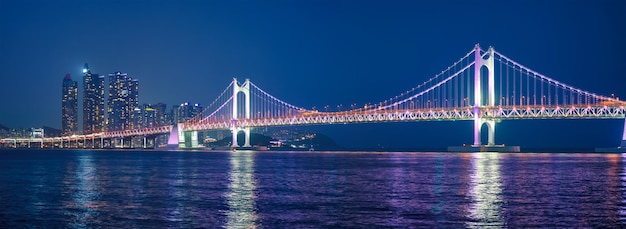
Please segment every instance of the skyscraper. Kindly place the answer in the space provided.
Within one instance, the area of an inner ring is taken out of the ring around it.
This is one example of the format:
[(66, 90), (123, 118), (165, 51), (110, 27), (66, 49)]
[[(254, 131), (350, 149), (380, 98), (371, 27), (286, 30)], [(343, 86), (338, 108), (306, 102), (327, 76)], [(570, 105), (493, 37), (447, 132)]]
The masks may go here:
[(155, 111), (155, 118), (156, 126), (161, 126), (170, 125), (169, 116), (168, 118), (167, 108), (166, 104), (162, 103), (158, 103), (153, 105), (152, 106), (152, 107)]
[(136, 108), (135, 107), (134, 113), (135, 123), (135, 127), (140, 128), (146, 128), (157, 127), (156, 122), (155, 109), (152, 108), (152, 105), (148, 104), (143, 104)]
[(171, 124), (167, 121), (166, 104), (162, 103), (155, 104), (144, 104), (134, 109), (135, 128), (149, 128), (169, 125)]
[(72, 80), (69, 73), (65, 75), (63, 80), (62, 91), (62, 134), (65, 136), (71, 135), (76, 133), (78, 129), (78, 93), (77, 82)]
[(105, 81), (104, 76), (96, 74), (92, 74), (86, 62), (83, 69), (83, 85), (84, 89), (83, 96), (83, 133), (86, 134), (96, 133), (105, 131), (105, 126), (106, 122), (105, 117)]
[(187, 102), (188, 103), (184, 103), (179, 106), (178, 105), (174, 105), (172, 109), (173, 124), (184, 122), (202, 113), (203, 107), (198, 104), (191, 104)]
[(126, 130), (135, 128), (134, 108), (138, 107), (138, 90), (139, 84), (137, 79), (133, 79), (125, 73), (117, 72), (115, 73), (109, 74), (109, 84), (108, 107), (107, 109), (108, 119), (107, 131)]

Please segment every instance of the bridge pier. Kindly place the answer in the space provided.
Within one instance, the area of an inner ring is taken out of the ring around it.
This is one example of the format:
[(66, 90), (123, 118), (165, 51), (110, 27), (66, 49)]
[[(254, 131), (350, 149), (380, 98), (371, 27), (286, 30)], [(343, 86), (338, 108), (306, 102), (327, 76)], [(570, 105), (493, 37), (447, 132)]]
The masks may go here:
[(244, 142), (244, 146), (242, 147), (251, 147), (250, 142), (250, 134), (251, 128), (244, 128), (244, 135), (245, 137)]
[[(252, 147), (250, 143), (250, 138), (251, 128), (247, 127), (248, 128), (233, 128), (232, 131), (232, 142), (231, 147), (233, 148), (242, 147), (249, 148), (247, 147)], [(239, 146), (238, 139), (238, 135), (239, 131), (243, 131), (244, 133), (244, 144), (243, 146)]]
[[(177, 148), (182, 148), (180, 149), (188, 148), (192, 149), (195, 148), (199, 148), (198, 139), (198, 131), (184, 131), (184, 125), (183, 123), (179, 123), (176, 127), (173, 128), (168, 141), (168, 148), (170, 147), (174, 147), (174, 142), (178, 142)], [(172, 133), (176, 133), (176, 134), (173, 138)]]
[(184, 143), (185, 143), (183, 148), (199, 148), (198, 139), (198, 132), (196, 131), (187, 131), (189, 132), (184, 132)]
[(170, 132), (167, 142), (166, 149), (175, 149), (180, 147), (180, 134), (179, 127), (178, 125), (174, 125)]
[(129, 149), (133, 149), (134, 147), (133, 140), (134, 140), (133, 136), (129, 136), (131, 137), (128, 137), (129, 147)]
[(473, 146), (480, 146), (482, 145), (481, 136), (481, 131), (483, 124), (486, 124), (488, 133), (488, 139), (487, 146), (494, 146), (495, 144), (495, 120), (488, 120), (480, 118), (475, 118), (474, 123), (474, 142)]
[(231, 147), (234, 148), (239, 147), (238, 142), (238, 134), (239, 130), (236, 128), (232, 128), (231, 133), (232, 131), (232, 142)]
[(143, 148), (146, 149), (151, 149), (157, 148), (157, 141), (158, 135), (144, 135), (143, 140)]

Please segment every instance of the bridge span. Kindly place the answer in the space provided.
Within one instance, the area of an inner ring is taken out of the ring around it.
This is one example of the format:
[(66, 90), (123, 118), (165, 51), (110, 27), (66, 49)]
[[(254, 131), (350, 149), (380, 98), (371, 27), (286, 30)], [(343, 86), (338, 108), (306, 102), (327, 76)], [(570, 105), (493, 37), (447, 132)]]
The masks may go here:
[[(359, 107), (352, 106), (348, 109), (331, 111), (327, 110), (306, 109), (289, 103), (273, 96), (247, 79), (242, 84), (235, 78), (218, 97), (198, 115), (187, 121), (173, 126), (168, 126), (52, 138), (30, 139), (1, 139), (0, 144), (11, 145), (40, 144), (43, 148), (47, 143), (58, 147), (86, 145), (105, 147), (125, 146), (124, 142), (136, 138), (143, 138), (143, 148), (155, 135), (170, 134), (170, 143), (180, 148), (195, 148), (200, 146), (194, 137), (198, 131), (217, 130), (230, 130), (232, 134), (232, 148), (240, 147), (237, 139), (239, 132), (244, 132), (244, 147), (250, 147), (250, 133), (252, 128), (280, 126), (394, 122), (429, 121), (474, 121), (472, 148), (466, 148), (469, 152), (474, 149), (497, 149), (495, 138), (496, 123), (506, 120), (525, 119), (624, 119), (626, 112), (626, 102), (612, 96), (604, 96), (581, 89), (551, 78), (522, 65), (498, 52), (492, 46), (485, 51), (477, 44), (473, 49), (439, 73), (420, 84), (398, 95)], [(488, 138), (484, 143), (480, 137), (482, 126), (487, 126)], [(624, 133), (619, 150), (626, 151), (626, 119)], [(191, 139), (184, 136), (191, 135)]]

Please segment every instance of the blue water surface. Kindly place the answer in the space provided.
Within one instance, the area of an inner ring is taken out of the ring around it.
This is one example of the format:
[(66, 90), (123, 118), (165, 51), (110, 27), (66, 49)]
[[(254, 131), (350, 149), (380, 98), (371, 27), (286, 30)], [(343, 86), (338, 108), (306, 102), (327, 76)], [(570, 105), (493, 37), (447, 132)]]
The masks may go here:
[(328, 152), (254, 152), (250, 151), (220, 152), (98, 150), (1, 150), (0, 155), (0, 228), (42, 227), (47, 228), (333, 228), (341, 227), (360, 228), (432, 227), (439, 228), (523, 228), (536, 227), (559, 228), (623, 228), (626, 223), (626, 194), (625, 154), (486, 153)]

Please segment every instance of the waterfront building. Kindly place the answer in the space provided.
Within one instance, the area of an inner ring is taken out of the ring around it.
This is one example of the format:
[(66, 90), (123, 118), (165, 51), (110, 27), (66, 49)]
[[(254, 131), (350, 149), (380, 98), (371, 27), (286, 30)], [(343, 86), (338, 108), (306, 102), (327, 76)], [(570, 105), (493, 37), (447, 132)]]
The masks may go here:
[(77, 82), (72, 80), (69, 73), (64, 76), (62, 87), (62, 118), (61, 122), (62, 130), (62, 135), (67, 136), (72, 135), (77, 133), (78, 127), (78, 93)]
[(138, 100), (139, 80), (129, 77), (126, 73), (116, 72), (109, 75), (109, 89), (107, 113), (107, 131), (112, 131), (134, 129), (136, 122), (135, 124), (134, 112), (136, 107), (138, 107)]
[(169, 116), (169, 114), (167, 112), (167, 108), (166, 104), (162, 103), (157, 103), (150, 106), (155, 110), (155, 121), (157, 126), (161, 126), (170, 125)]
[(173, 106), (172, 111), (172, 120), (173, 124), (184, 122), (202, 113), (203, 107), (199, 104), (192, 104), (187, 102), (180, 105), (181, 106), (177, 105)]
[(105, 115), (105, 77), (102, 75), (92, 74), (86, 62), (83, 69), (83, 133), (86, 134), (96, 133), (105, 131), (106, 124)]
[(171, 124), (167, 121), (166, 106), (164, 103), (158, 103), (156, 104), (143, 104), (138, 107), (134, 108), (134, 119), (136, 127), (141, 128), (149, 128), (169, 125)]

